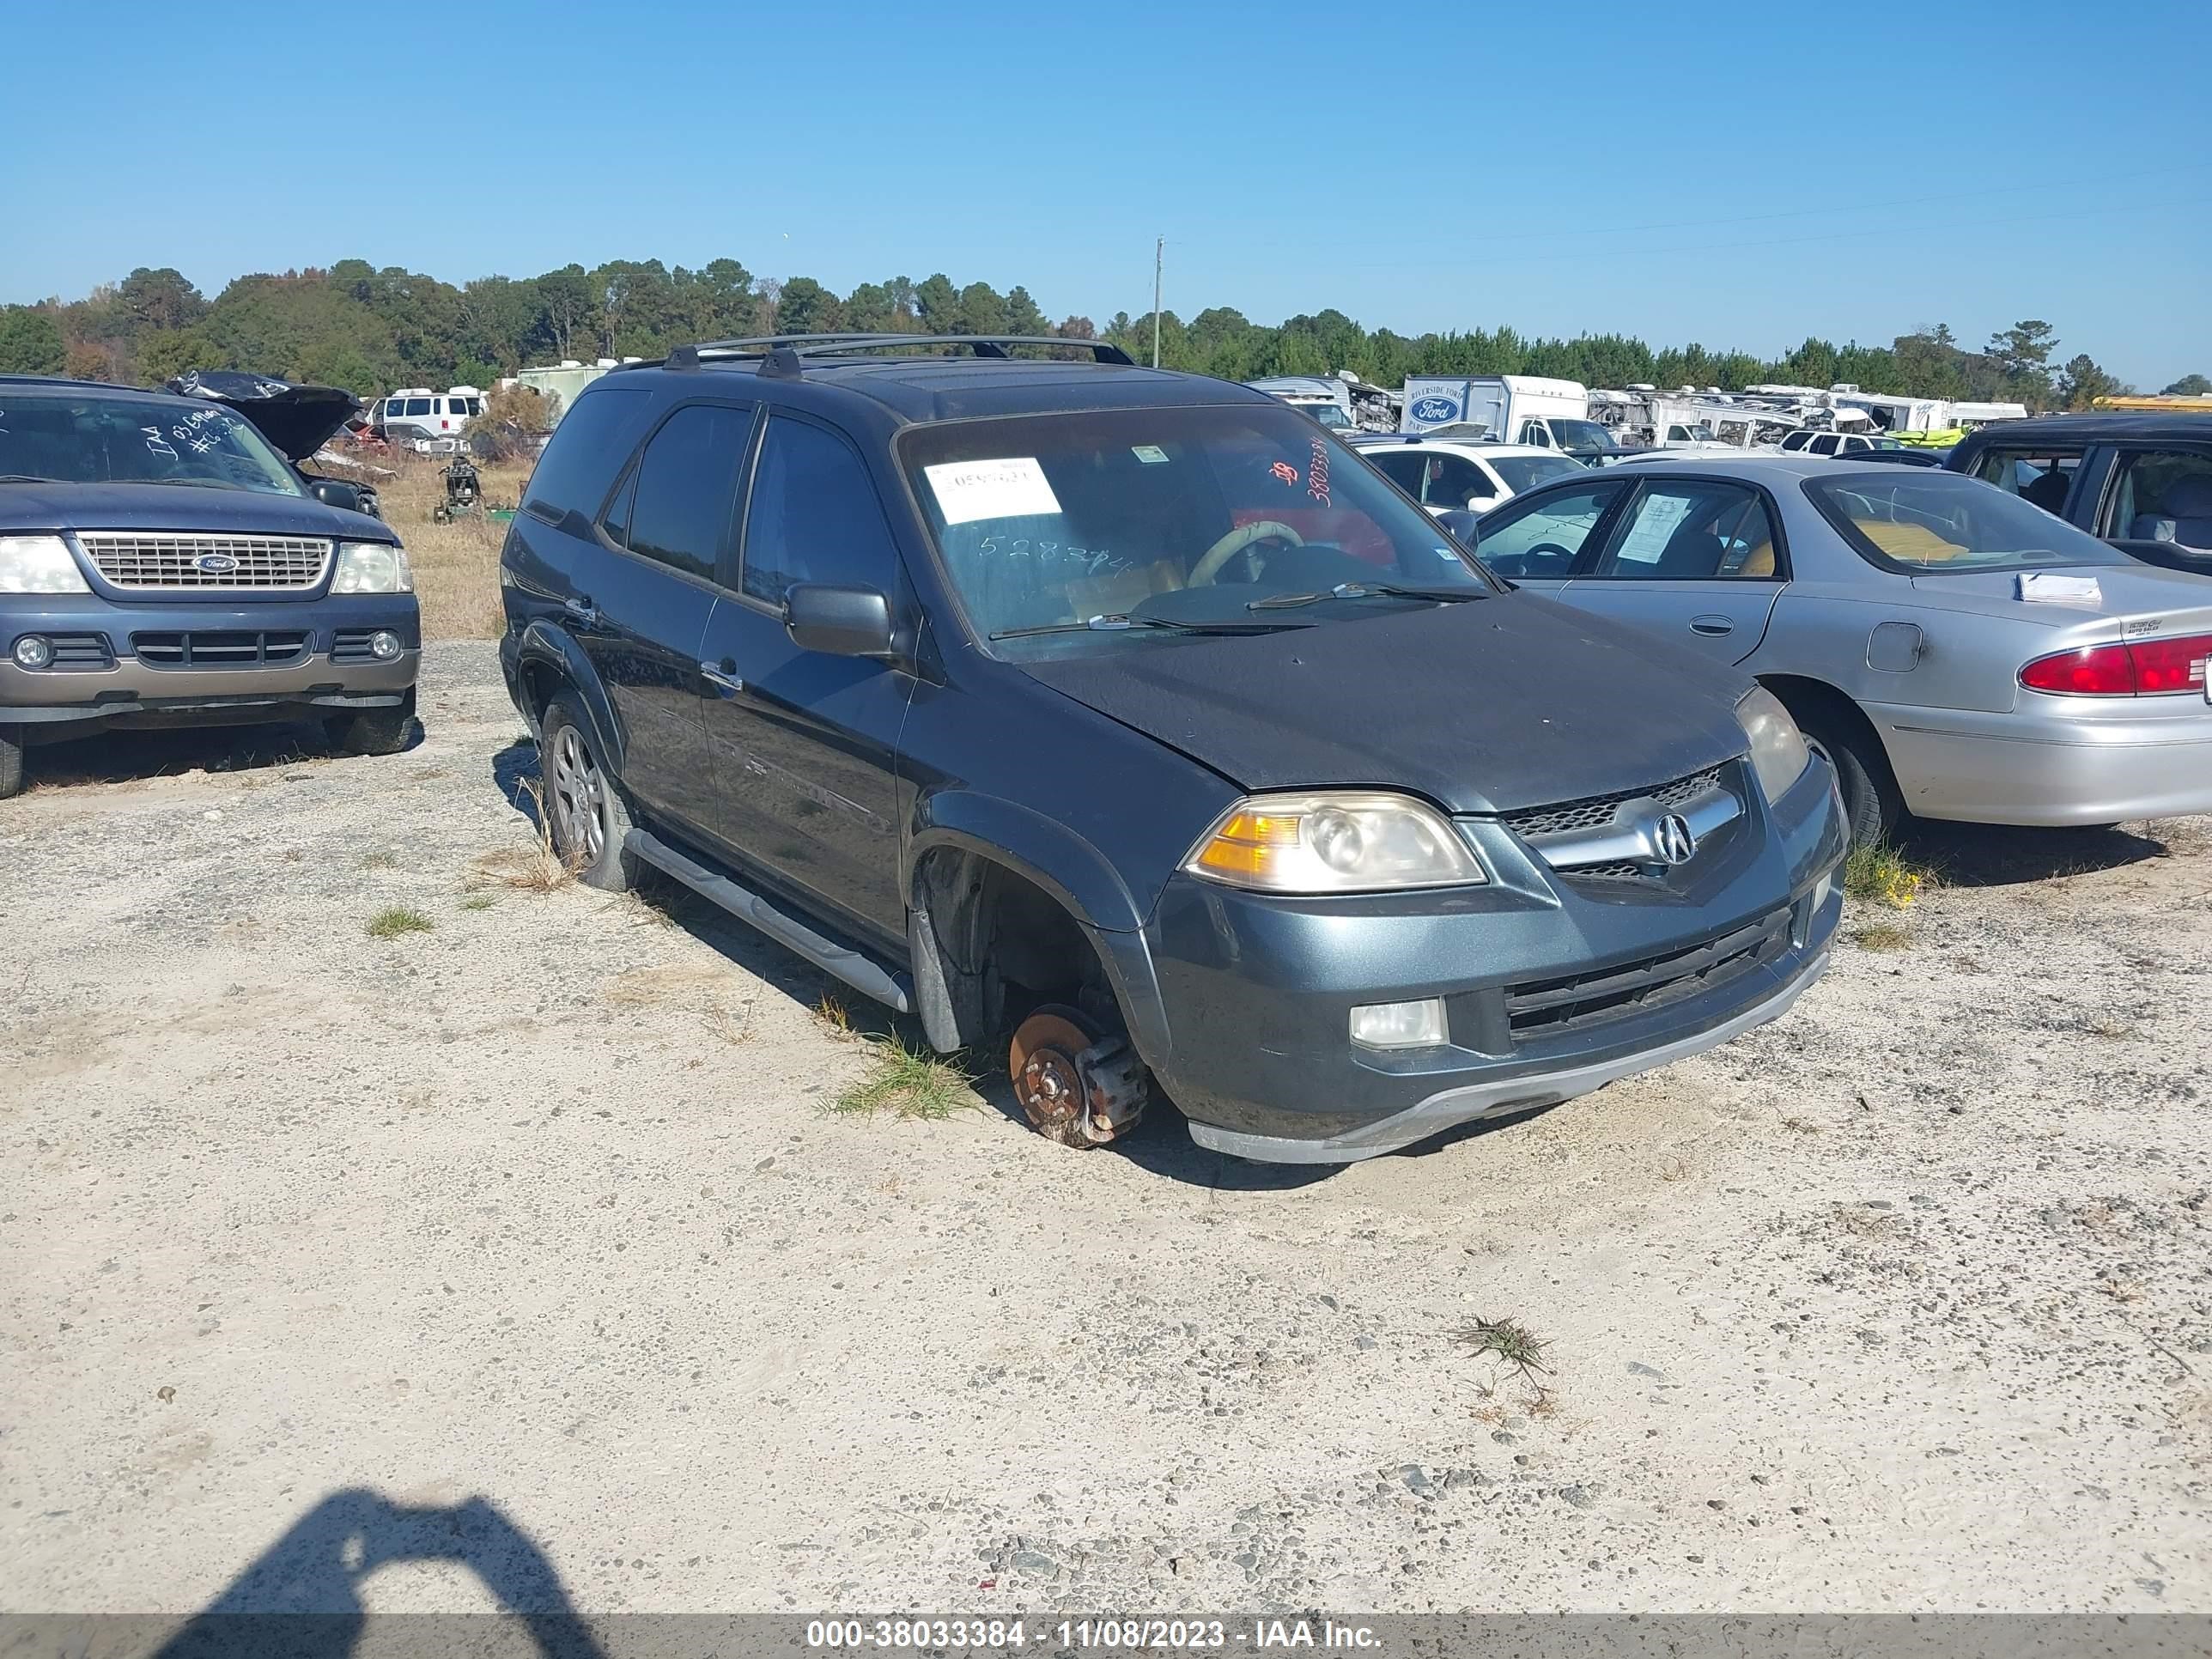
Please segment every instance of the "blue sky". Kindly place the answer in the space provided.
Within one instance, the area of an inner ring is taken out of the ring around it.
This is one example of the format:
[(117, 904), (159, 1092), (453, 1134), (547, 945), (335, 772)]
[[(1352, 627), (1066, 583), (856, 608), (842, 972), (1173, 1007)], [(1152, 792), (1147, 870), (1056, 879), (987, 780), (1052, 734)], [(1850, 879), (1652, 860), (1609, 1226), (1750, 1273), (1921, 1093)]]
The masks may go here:
[(1024, 285), (1051, 315), (1148, 310), (1154, 234), (1169, 238), (1167, 305), (1184, 316), (1223, 303), (1262, 322), (1328, 306), (1403, 331), (1507, 325), (1539, 335), (1614, 330), (1770, 356), (1808, 334), (1871, 342), (1944, 320), (1969, 344), (2023, 316), (2053, 323), (2062, 343), (2149, 390), (2212, 363), (2212, 140), (2206, 125), (2212, 4), (2190, 3), (1693, 6), (1164, 5), (551, 3), (465, 0), (397, 11), (330, 4), (269, 10), (91, 3), (9, 9), (9, 141), (0, 161), (0, 301), (77, 295), (138, 264), (175, 264), (211, 295), (235, 274), (362, 258), (459, 280), (630, 256), (694, 265), (727, 253), (763, 276), (811, 275), (839, 289), (896, 274)]

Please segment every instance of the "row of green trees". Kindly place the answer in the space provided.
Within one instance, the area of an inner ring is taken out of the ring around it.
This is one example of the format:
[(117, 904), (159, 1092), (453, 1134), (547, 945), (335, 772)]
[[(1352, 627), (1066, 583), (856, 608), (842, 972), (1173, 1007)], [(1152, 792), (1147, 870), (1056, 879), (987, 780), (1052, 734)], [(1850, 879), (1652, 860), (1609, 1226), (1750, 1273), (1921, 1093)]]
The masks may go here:
[[(529, 364), (610, 356), (658, 356), (678, 343), (762, 333), (857, 330), (967, 334), (1004, 332), (1109, 338), (1145, 360), (1153, 349), (1153, 318), (1118, 313), (1100, 328), (1081, 315), (1051, 322), (1023, 286), (1001, 293), (981, 281), (957, 287), (944, 274), (863, 283), (842, 295), (811, 277), (763, 278), (727, 258), (694, 270), (653, 260), (567, 265), (531, 278), (484, 277), (456, 286), (426, 275), (349, 258), (327, 268), (240, 276), (211, 301), (173, 268), (142, 269), (79, 300), (0, 307), (0, 370), (153, 384), (192, 367), (244, 368), (373, 393), (402, 385), (485, 384)], [(2061, 361), (2052, 325), (2027, 319), (1971, 350), (1940, 325), (1872, 347), (1810, 338), (1776, 360), (1695, 344), (1657, 349), (1619, 333), (1535, 339), (1507, 328), (1407, 336), (1363, 326), (1333, 308), (1269, 326), (1216, 307), (1188, 320), (1164, 311), (1157, 328), (1162, 363), (1233, 380), (1346, 369), (1389, 387), (1415, 374), (1534, 374), (1615, 387), (1637, 382), (1735, 388), (1765, 380), (1824, 386), (1841, 380), (1905, 395), (2014, 400), (2035, 408), (2086, 407), (2094, 397), (2125, 389), (2085, 354)], [(2191, 375), (2167, 390), (2206, 390), (2204, 376)]]

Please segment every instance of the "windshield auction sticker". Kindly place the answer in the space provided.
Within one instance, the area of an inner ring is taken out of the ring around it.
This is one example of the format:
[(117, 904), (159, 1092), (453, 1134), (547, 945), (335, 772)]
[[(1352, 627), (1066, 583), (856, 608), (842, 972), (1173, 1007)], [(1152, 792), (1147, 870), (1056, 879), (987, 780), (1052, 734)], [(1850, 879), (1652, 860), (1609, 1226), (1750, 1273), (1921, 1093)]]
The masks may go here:
[(1010, 516), (1058, 515), (1062, 509), (1036, 458), (993, 459), (928, 465), (923, 469), (948, 526)]

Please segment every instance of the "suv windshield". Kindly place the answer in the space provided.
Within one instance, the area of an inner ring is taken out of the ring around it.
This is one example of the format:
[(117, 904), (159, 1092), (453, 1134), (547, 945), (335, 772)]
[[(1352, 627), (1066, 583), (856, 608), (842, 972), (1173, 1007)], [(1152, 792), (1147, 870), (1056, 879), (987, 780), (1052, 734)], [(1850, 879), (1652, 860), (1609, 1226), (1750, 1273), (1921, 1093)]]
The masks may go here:
[(296, 496), (306, 493), (297, 476), (249, 422), (223, 408), (87, 393), (0, 398), (0, 476), (78, 483), (143, 483), (212, 486)]
[(1477, 599), (1497, 590), (1425, 513), (1409, 504), (1354, 453), (1288, 407), (1240, 405), (1120, 410), (955, 422), (911, 428), (899, 440), (902, 461), (972, 628), (1012, 657), (1118, 648), (1167, 640), (1193, 628), (1227, 631), (1352, 621), (1434, 601), (1380, 592), (1384, 585)]
[(1585, 420), (1554, 419), (1549, 424), (1560, 447), (1576, 451), (1613, 451), (1618, 449), (1611, 428), (1597, 422)]
[(1806, 480), (1802, 488), (1829, 521), (1863, 557), (1881, 567), (1917, 573), (1944, 574), (2080, 565), (2122, 566), (2131, 562), (2127, 556), (2044, 511), (1988, 484), (1960, 475), (1909, 468)]

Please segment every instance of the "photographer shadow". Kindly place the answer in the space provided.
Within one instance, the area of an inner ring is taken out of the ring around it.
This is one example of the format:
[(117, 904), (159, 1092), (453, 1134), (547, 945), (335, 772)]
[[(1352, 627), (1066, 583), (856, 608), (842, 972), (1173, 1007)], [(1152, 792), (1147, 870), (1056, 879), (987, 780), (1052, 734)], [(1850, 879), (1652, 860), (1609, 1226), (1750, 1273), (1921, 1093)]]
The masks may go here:
[[(470, 1569), (489, 1592), (504, 1621), (520, 1627), (546, 1659), (604, 1659), (603, 1649), (572, 1606), (556, 1571), (538, 1544), (487, 1500), (474, 1497), (457, 1505), (421, 1508), (397, 1505), (371, 1490), (335, 1492), (310, 1510), (209, 1605), (169, 1637), (153, 1656), (161, 1659), (350, 1659), (370, 1619), (360, 1591), (365, 1580), (381, 1567), (406, 1563), (455, 1562)], [(461, 1625), (481, 1621), (482, 1615), (389, 1614), (386, 1619)], [(464, 1644), (432, 1638), (422, 1650), (459, 1651)]]

